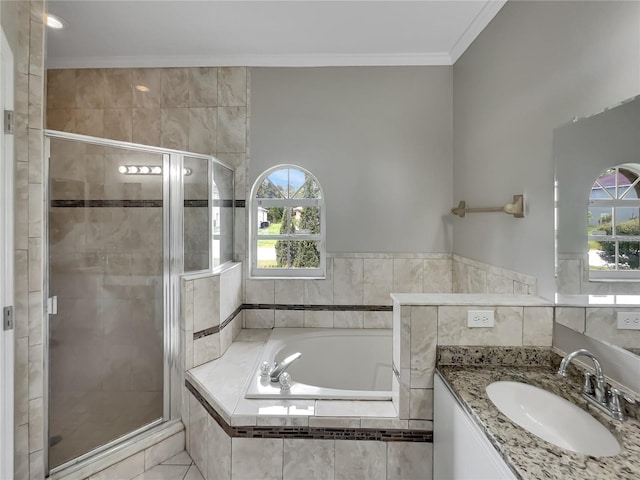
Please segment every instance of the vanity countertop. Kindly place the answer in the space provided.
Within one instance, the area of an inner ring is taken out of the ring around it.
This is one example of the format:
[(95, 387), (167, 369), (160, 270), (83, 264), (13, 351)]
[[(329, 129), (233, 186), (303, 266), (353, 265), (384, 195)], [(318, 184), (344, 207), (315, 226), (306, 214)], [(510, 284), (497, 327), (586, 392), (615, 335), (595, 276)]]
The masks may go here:
[[(624, 422), (613, 421), (609, 417), (590, 405), (581, 397), (580, 386), (572, 381), (560, 379), (556, 374), (556, 369), (549, 366), (480, 366), (438, 365), (438, 371), (462, 405), (484, 432), (489, 440), (517, 476), (523, 480), (555, 479), (570, 480), (612, 479), (621, 480), (640, 480), (640, 421), (632, 418)], [(528, 383), (545, 389), (571, 401), (589, 412), (608, 428), (620, 442), (622, 449), (618, 455), (610, 457), (593, 457), (567, 451), (549, 443), (530, 433), (513, 423), (496, 408), (486, 394), (486, 387), (493, 382), (506, 380)]]

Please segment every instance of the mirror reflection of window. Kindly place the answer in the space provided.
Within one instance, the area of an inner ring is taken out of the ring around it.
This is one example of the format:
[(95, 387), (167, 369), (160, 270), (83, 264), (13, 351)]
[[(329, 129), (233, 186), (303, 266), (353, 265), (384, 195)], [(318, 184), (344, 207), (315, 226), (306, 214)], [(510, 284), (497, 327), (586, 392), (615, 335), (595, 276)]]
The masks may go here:
[(588, 230), (589, 274), (590, 279), (608, 279), (617, 280), (625, 278), (640, 278), (640, 164), (635, 163), (615, 166), (607, 169), (601, 173), (592, 186), (589, 198), (588, 219)]

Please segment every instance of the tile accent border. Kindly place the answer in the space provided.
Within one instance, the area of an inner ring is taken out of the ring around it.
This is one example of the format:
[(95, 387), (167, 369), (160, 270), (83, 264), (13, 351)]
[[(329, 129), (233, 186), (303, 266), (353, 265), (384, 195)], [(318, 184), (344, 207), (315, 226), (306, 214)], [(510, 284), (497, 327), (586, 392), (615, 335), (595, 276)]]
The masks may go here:
[(393, 305), (339, 305), (335, 304), (331, 305), (315, 305), (293, 304), (243, 304), (243, 309), (250, 310), (285, 310), (308, 311), (352, 311), (375, 312), (393, 312)]
[(433, 443), (433, 432), (429, 430), (346, 428), (328, 428), (281, 426), (270, 426), (266, 427), (250, 426), (234, 427), (228, 424), (189, 381), (185, 379), (185, 387), (203, 407), (211, 417), (224, 431), (229, 437), (242, 438), (270, 438), (303, 439), (348, 440), (358, 440), (392, 442), (420, 442)]
[(194, 340), (218, 333), (224, 329), (228, 325), (243, 311), (243, 305), (237, 307), (235, 311), (220, 324), (200, 331), (194, 332), (193, 337)]

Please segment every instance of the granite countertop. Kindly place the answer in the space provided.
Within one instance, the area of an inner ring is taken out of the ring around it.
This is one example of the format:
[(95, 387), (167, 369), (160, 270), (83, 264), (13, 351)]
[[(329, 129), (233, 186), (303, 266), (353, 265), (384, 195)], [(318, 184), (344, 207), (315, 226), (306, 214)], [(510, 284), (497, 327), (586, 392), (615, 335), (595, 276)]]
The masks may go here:
[[(589, 404), (581, 396), (580, 385), (573, 380), (563, 380), (556, 375), (556, 369), (551, 364), (534, 366), (492, 366), (444, 365), (440, 364), (437, 369), (465, 409), (477, 423), (518, 478), (525, 480), (554, 479), (571, 480), (609, 479), (624, 480), (640, 480), (640, 423), (635, 417), (623, 422), (615, 421)], [(590, 413), (611, 431), (623, 448), (618, 455), (610, 457), (594, 457), (571, 452), (555, 446), (530, 433), (513, 423), (496, 408), (488, 397), (485, 390), (490, 383), (505, 380), (523, 382), (546, 389), (576, 404)]]

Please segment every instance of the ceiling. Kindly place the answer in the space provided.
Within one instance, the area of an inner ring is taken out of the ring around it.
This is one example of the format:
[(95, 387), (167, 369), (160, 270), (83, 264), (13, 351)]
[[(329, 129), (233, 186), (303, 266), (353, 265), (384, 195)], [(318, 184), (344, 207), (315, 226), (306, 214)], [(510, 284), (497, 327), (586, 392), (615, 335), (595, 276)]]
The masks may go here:
[(61, 30), (47, 29), (47, 68), (213, 66), (320, 66), (371, 65), (452, 65), (503, 6), (506, 0), (374, 1), (307, 1), (301, 0), (279, 1), (144, 0), (140, 1), (104, 0), (51, 0), (47, 2), (49, 12), (61, 17), (66, 26)]

